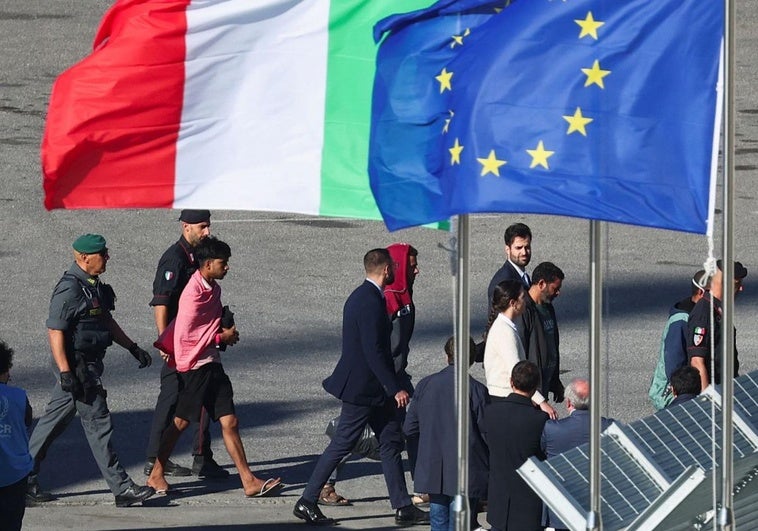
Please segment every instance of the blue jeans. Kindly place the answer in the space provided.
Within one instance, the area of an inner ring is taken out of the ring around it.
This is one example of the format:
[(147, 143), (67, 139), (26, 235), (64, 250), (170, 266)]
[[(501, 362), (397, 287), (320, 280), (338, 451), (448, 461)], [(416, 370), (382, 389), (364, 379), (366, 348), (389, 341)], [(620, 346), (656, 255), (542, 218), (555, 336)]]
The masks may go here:
[[(430, 517), (431, 531), (454, 531), (455, 523), (453, 508), (454, 497), (441, 494), (430, 494)], [(478, 504), (478, 498), (469, 497), (469, 503), (471, 514), (471, 528), (473, 529), (478, 526), (476, 509)]]

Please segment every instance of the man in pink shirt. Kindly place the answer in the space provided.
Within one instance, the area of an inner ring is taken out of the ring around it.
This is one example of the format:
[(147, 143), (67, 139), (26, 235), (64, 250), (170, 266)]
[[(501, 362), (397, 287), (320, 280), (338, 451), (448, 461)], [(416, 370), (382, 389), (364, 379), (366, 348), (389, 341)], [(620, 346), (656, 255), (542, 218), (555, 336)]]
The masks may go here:
[(229, 269), (228, 262), (232, 252), (227, 244), (213, 237), (208, 237), (196, 245), (194, 252), (198, 267), (180, 296), (178, 312), (174, 325), (174, 361), (183, 386), (180, 391), (173, 423), (164, 431), (155, 465), (147, 481), (158, 493), (166, 493), (170, 488), (164, 477), (164, 467), (180, 435), (191, 423), (199, 420), (201, 409), (205, 408), (211, 418), (220, 423), (225, 446), (238, 471), (246, 497), (259, 496), (271, 493), (280, 487), (280, 478), (272, 478), (264, 481), (253, 474), (249, 467), (238, 429), (238, 420), (235, 413), (232, 385), (220, 362), (220, 350), (222, 346), (237, 344), (240, 335), (233, 324), (229, 328), (222, 327), (221, 289), (217, 281), (224, 278)]

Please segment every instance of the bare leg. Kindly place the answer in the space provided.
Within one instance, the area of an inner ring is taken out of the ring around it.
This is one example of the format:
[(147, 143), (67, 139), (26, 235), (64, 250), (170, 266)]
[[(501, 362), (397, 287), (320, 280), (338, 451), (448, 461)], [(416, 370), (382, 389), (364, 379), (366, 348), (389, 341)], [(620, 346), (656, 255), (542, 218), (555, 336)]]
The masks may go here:
[[(254, 475), (248, 464), (245, 451), (238, 430), (238, 420), (236, 415), (226, 415), (219, 418), (224, 442), (227, 450), (239, 473), (243, 488), (246, 495), (250, 496), (259, 493), (264, 485), (264, 481)], [(281, 480), (276, 478), (277, 482)]]
[(172, 423), (164, 431), (161, 439), (157, 457), (152, 471), (146, 482), (148, 486), (152, 487), (157, 491), (168, 491), (169, 485), (165, 479), (164, 474), (164, 467), (170, 456), (181, 434), (189, 425), (189, 421), (175, 417)]

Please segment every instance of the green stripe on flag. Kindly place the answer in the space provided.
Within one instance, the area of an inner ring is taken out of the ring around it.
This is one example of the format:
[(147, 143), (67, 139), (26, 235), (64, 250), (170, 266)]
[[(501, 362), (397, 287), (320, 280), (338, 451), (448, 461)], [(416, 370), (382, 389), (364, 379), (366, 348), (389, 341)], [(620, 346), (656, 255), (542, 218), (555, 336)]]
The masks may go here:
[(332, 0), (330, 8), (326, 98), (325, 107), (324, 144), (322, 158), (320, 214), (326, 216), (353, 217), (364, 219), (382, 219), (369, 186), (367, 163), (371, 100), (377, 46), (373, 41), (372, 30), (375, 23), (388, 15), (406, 12), (429, 6), (433, 0)]

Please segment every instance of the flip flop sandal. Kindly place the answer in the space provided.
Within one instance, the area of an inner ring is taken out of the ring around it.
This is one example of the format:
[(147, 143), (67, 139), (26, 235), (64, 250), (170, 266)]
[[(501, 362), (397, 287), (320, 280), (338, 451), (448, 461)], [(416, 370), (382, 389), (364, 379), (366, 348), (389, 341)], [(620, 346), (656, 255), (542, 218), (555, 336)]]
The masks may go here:
[(168, 485), (167, 488), (163, 489), (155, 489), (154, 487), (155, 493), (155, 494), (161, 496), (165, 496), (169, 494), (169, 492), (173, 493), (173, 491), (171, 485)]
[(245, 496), (249, 498), (256, 497), (263, 497), (274, 493), (274, 491), (277, 491), (284, 486), (279, 478), (268, 478), (263, 484), (260, 491), (255, 494), (247, 495)]
[(347, 506), (352, 505), (350, 501), (342, 496), (336, 493), (335, 489), (330, 485), (323, 487), (318, 500), (318, 504), (329, 506)]

